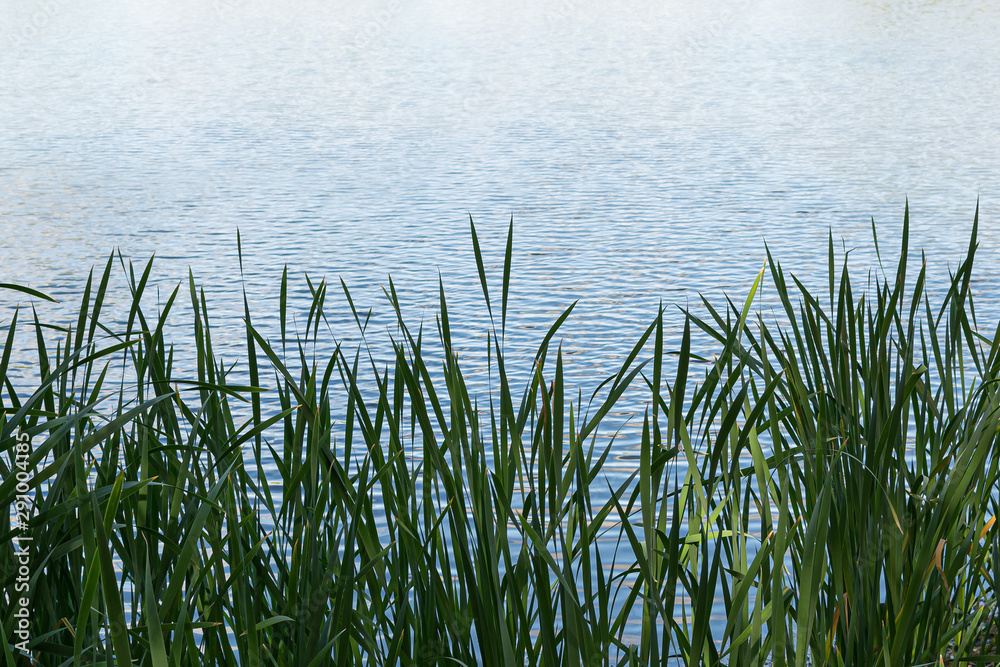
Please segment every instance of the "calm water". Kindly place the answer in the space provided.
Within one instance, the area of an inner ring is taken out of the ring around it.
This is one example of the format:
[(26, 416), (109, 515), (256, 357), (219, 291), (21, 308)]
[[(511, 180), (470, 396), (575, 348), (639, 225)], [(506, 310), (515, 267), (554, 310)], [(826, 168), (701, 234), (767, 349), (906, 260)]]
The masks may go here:
[(566, 345), (581, 353), (580, 368), (609, 368), (660, 301), (684, 304), (701, 292), (744, 294), (763, 259), (763, 239), (811, 284), (821, 284), (827, 232), (867, 250), (871, 215), (883, 224), (887, 242), (897, 235), (905, 196), (912, 202), (915, 245), (930, 249), (940, 271), (962, 251), (978, 196), (984, 208), (982, 280), (992, 284), (999, 242), (993, 213), (1000, 188), (1000, 47), (1000, 11), (987, 2), (833, 2), (821, 10), (789, 2), (637, 2), (614, 8), (590, 1), (461, 3), (442, 0), (396, 0), (368, 3), (244, 0), (115, 2), (7, 0), (0, 4), (0, 249), (3, 280), (25, 283), (61, 296), (79, 293), (86, 269), (116, 247), (135, 260), (157, 253), (157, 274), (165, 287), (184, 277), (189, 266), (204, 281), (225, 325), (237, 326), (236, 228), (243, 234), (250, 294), (265, 310), (286, 262), (296, 274), (345, 278), (362, 304), (381, 305), (380, 286), (391, 273), (416, 313), (431, 317), (438, 270), (445, 278), (456, 320), (480, 330), (482, 313), (468, 233), (468, 213), (477, 219), (488, 255), (499, 262), (508, 217), (516, 220), (515, 325), (543, 327), (574, 299), (582, 299)]
[[(994, 212), (1000, 186), (1000, 46), (1000, 11), (988, 2), (833, 2), (816, 9), (789, 2), (638, 2), (612, 7), (588, 0), (529, 2), (246, 0), (130, 1), (2, 0), (0, 14), (0, 276), (69, 299), (80, 293), (86, 270), (117, 247), (127, 257), (145, 261), (155, 251), (158, 285), (167, 291), (191, 270), (208, 286), (222, 352), (236, 359), (243, 344), (235, 230), (242, 231), (251, 304), (265, 328), (274, 306), (281, 269), (347, 281), (358, 303), (388, 317), (380, 287), (391, 273), (413, 318), (433, 323), (439, 270), (448, 290), (457, 337), (472, 370), (483, 356), (485, 317), (469, 238), (468, 214), (477, 219), (493, 277), (499, 272), (506, 224), (513, 214), (516, 238), (509, 355), (527, 358), (552, 320), (576, 298), (581, 301), (565, 332), (573, 376), (586, 385), (612, 372), (659, 304), (690, 304), (699, 293), (744, 295), (764, 260), (764, 241), (811, 286), (824, 284), (827, 232), (858, 250), (851, 261), (861, 269), (871, 264), (870, 219), (876, 217), (887, 245), (897, 240), (905, 197), (912, 203), (915, 246), (929, 249), (935, 274), (942, 277), (965, 247), (977, 196), (983, 207), (980, 307), (992, 317), (1000, 313), (995, 269), (1000, 243)], [(335, 294), (330, 309), (335, 336), (349, 339), (355, 331), (342, 296)], [(73, 310), (69, 303), (41, 310), (53, 319)], [(672, 309), (671, 334), (677, 335), (680, 319)], [(1, 306), (6, 321), (12, 304), (9, 294)]]
[[(242, 231), (250, 306), (271, 329), (281, 271), (345, 279), (359, 304), (377, 306), (376, 323), (388, 321), (380, 287), (391, 273), (413, 319), (433, 324), (439, 271), (448, 291), (456, 337), (473, 373), (480, 367), (486, 322), (468, 232), (468, 215), (476, 218), (493, 278), (499, 274), (506, 223), (513, 214), (516, 238), (508, 353), (526, 360), (549, 323), (576, 298), (581, 302), (565, 333), (571, 375), (586, 386), (614, 371), (660, 303), (692, 303), (699, 293), (744, 295), (764, 260), (764, 241), (811, 286), (824, 285), (827, 233), (858, 249), (851, 262), (861, 269), (871, 262), (870, 217), (881, 223), (886, 246), (897, 243), (904, 198), (910, 197), (914, 246), (927, 248), (938, 279), (961, 257), (978, 196), (982, 205), (979, 307), (990, 318), (1000, 315), (997, 208), (1000, 197), (1000, 11), (991, 2), (874, 2), (835, 0), (815, 8), (788, 1), (660, 2), (395, 0), (368, 2), (301, 0), (0, 0), (0, 282), (20, 282), (68, 300), (80, 294), (87, 269), (118, 247), (126, 258), (145, 260), (155, 251), (157, 285), (168, 290), (191, 269), (208, 288), (222, 353), (235, 360), (243, 347), (236, 230)], [(350, 339), (354, 330), (342, 295), (329, 304), (334, 335)], [(43, 317), (58, 319), (74, 309), (67, 304), (40, 307)], [(626, 437), (616, 464), (624, 471), (633, 465)], [(8, 322), (14, 299), (5, 294), (0, 319)], [(676, 337), (681, 320), (673, 309), (669, 334)]]

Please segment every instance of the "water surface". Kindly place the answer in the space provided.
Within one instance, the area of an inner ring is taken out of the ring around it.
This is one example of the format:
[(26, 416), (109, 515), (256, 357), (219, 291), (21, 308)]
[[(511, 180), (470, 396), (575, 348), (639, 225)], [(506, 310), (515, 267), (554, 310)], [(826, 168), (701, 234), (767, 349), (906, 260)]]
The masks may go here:
[[(412, 320), (433, 325), (439, 274), (447, 289), (455, 338), (477, 390), (489, 390), (483, 362), (487, 322), (469, 238), (469, 215), (478, 225), (495, 291), (499, 289), (504, 232), (512, 215), (517, 229), (507, 353), (522, 371), (548, 325), (575, 299), (580, 304), (564, 331), (571, 379), (588, 387), (615, 370), (659, 306), (696, 304), (699, 294), (744, 296), (765, 259), (764, 242), (812, 288), (824, 286), (828, 233), (862, 272), (872, 265), (871, 219), (879, 223), (887, 256), (898, 243), (904, 200), (911, 201), (913, 246), (927, 248), (937, 286), (964, 253), (977, 200), (981, 199), (979, 313), (988, 322), (999, 316), (997, 203), (1000, 192), (1000, 12), (992, 2), (834, 0), (819, 7), (783, 0), (600, 3), (593, 0), (479, 1), (160, 0), (4, 0), (0, 13), (0, 279), (38, 288), (63, 300), (59, 305), (38, 304), (42, 316), (56, 321), (72, 314), (89, 266), (103, 264), (112, 249), (141, 262), (156, 254), (155, 284), (163, 298), (190, 271), (206, 285), (221, 354), (234, 361), (243, 355), (242, 288), (263, 328), (272, 333), (281, 268), (289, 265), (296, 305), (308, 297), (302, 274), (345, 280), (359, 305), (376, 307), (376, 329), (390, 321), (381, 291), (391, 273)], [(332, 340), (357, 338), (344, 297), (330, 293)], [(635, 436), (626, 430), (613, 465), (622, 477), (635, 466)], [(680, 333), (680, 310), (668, 308), (668, 348)], [(236, 229), (242, 236), (245, 273), (241, 281), (237, 260)], [(8, 293), (0, 306), (4, 326), (16, 299)], [(641, 402), (614, 415), (624, 421)], [(26, 359), (19, 367), (27, 377), (35, 370)]]

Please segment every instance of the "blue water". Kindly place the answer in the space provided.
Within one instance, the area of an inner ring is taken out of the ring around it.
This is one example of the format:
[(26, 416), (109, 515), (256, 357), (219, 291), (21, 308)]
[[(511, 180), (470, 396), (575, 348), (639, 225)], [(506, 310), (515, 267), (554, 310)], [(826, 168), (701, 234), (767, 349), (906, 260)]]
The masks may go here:
[[(682, 322), (677, 306), (696, 305), (699, 293), (742, 299), (765, 260), (764, 243), (812, 288), (825, 286), (828, 233), (862, 273), (873, 264), (871, 218), (879, 224), (884, 256), (895, 252), (905, 198), (911, 202), (912, 246), (929, 250), (932, 285), (938, 285), (963, 255), (978, 198), (981, 207), (978, 313), (987, 322), (999, 317), (1000, 199), (1000, 10), (992, 2), (873, 2), (838, 0), (814, 7), (785, 0), (602, 3), (592, 0), (379, 0), (367, 2), (304, 0), (4, 0), (0, 5), (0, 282), (24, 283), (61, 299), (61, 304), (37, 304), (42, 319), (58, 320), (72, 314), (90, 265), (102, 265), (113, 248), (139, 262), (156, 253), (152, 301), (192, 273), (206, 286), (220, 353), (233, 362), (245, 355), (241, 297), (244, 286), (262, 330), (276, 332), (277, 285), (287, 263), (297, 308), (308, 300), (303, 274), (347, 282), (358, 305), (375, 308), (372, 331), (382, 331), (392, 316), (380, 291), (391, 274), (411, 320), (433, 326), (439, 273), (448, 292), (454, 336), (474, 390), (489, 391), (485, 360), (487, 320), (469, 238), (469, 215), (478, 226), (495, 295), (498, 291), (506, 224), (515, 219), (515, 253), (507, 344), (508, 361), (521, 375), (548, 325), (575, 299), (580, 304), (563, 330), (570, 380), (589, 387), (616, 370), (663, 300), (668, 308), (668, 347), (676, 345)], [(328, 303), (332, 341), (358, 339), (344, 296), (333, 290)], [(633, 470), (639, 416), (623, 433), (612, 466), (612, 483)], [(7, 325), (17, 297), (5, 292), (0, 303), (0, 324)], [(237, 260), (236, 229), (242, 234), (245, 274), (241, 282)], [(624, 421), (643, 404), (627, 404), (614, 417)], [(14, 359), (13, 368), (30, 377), (32, 364)], [(760, 305), (773, 305), (765, 288)]]

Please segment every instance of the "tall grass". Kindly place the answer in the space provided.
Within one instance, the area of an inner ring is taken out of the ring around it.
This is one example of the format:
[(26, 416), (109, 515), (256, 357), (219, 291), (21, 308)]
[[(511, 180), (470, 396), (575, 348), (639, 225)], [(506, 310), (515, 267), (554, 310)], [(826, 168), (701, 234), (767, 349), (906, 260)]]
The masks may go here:
[[(667, 342), (662, 308), (614, 374), (588, 400), (567, 384), (558, 335), (573, 306), (558, 317), (537, 349), (527, 384), (512, 387), (504, 355), (513, 230), (508, 235), (501, 286), (489, 285), (474, 225), (471, 236), (490, 326), (491, 393), (472, 393), (452, 343), (452, 325), (442, 285), (435, 338), (406, 322), (394, 284), (385, 293), (398, 318), (388, 362), (364, 346), (318, 358), (330, 284), (306, 280), (312, 297), (304, 328), (290, 324), (287, 270), (281, 279), (278, 342), (257, 327), (244, 297), (246, 357), (238, 372), (214, 354), (208, 298), (193, 278), (172, 292), (154, 319), (141, 306), (152, 268), (122, 264), (132, 293), (127, 317), (103, 312), (116, 258), (88, 279), (75, 323), (56, 327), (18, 309), (9, 319), (1, 362), (0, 561), (5, 596), (0, 603), (6, 665), (436, 665), (770, 664), (891, 665), (942, 664), (945, 655), (980, 663), (998, 660), (995, 639), (1000, 558), (995, 520), (1000, 486), (1000, 337), (976, 323), (970, 290), (977, 231), (942, 300), (931, 302), (923, 263), (914, 281), (908, 273), (908, 213), (896, 268), (860, 288), (829, 246), (829, 294), (815, 295), (771, 258), (745, 298), (685, 313), (682, 339)], [(625, 483), (613, 488), (604, 473), (615, 405), (636, 386), (648, 392), (639, 465)], [(26, 655), (17, 649), (15, 534), (30, 535), (30, 638)], [(9, 371), (17, 335), (32, 337), (37, 354), (38, 385), (20, 394)], [(193, 316), (187, 337), (167, 342), (166, 323), (178, 298), (190, 299)], [(17, 507), (19, 434), (31, 436), (28, 506)], [(753, 303), (765, 281), (785, 312), (770, 320)], [(696, 336), (714, 338), (717, 353), (707, 364), (691, 350)], [(175, 343), (195, 353), (196, 369), (175, 369)], [(15, 531), (11, 516), (19, 508), (32, 517), (26, 531)], [(368, 322), (341, 283), (362, 335)], [(40, 300), (42, 293), (5, 284)]]

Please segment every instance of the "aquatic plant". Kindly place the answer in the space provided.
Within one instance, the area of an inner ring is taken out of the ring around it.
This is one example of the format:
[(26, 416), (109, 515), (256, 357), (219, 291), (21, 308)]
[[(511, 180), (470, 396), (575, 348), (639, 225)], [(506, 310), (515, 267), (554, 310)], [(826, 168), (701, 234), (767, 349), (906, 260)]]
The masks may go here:
[[(104, 309), (116, 256), (87, 281), (76, 320), (67, 327), (12, 313), (0, 361), (0, 508), (0, 601), (5, 665), (336, 665), (523, 664), (937, 665), (947, 651), (974, 663), (997, 660), (997, 647), (977, 640), (995, 634), (1000, 566), (996, 520), (1000, 474), (1000, 331), (977, 324), (970, 291), (977, 231), (942, 300), (931, 303), (924, 263), (910, 283), (907, 211), (896, 269), (859, 289), (829, 240), (829, 295), (814, 295), (771, 257), (744, 299), (686, 311), (680, 341), (666, 341), (662, 307), (621, 365), (588, 399), (567, 384), (558, 334), (573, 306), (555, 321), (537, 349), (526, 385), (512, 386), (504, 353), (514, 225), (507, 237), (501, 286), (489, 285), (478, 235), (470, 226), (479, 277), (490, 320), (490, 393), (472, 393), (452, 342), (453, 324), (442, 284), (435, 340), (405, 320), (394, 283), (385, 292), (398, 320), (387, 364), (365, 346), (316, 357), (329, 284), (306, 279), (312, 298), (302, 330), (290, 326), (287, 268), (280, 283), (279, 333), (259, 330), (244, 297), (246, 358), (238, 367), (224, 365), (213, 350), (209, 299), (192, 277), (172, 292), (152, 319), (141, 305), (153, 261), (138, 270), (118, 255), (132, 293), (128, 313), (110, 321)], [(603, 469), (614, 447), (614, 406), (637, 386), (647, 392), (640, 461), (626, 483), (610, 487)], [(34, 343), (37, 383), (19, 392), (9, 371), (17, 334), (26, 330)], [(183, 292), (194, 315), (182, 340), (166, 341), (166, 320)], [(784, 308), (772, 319), (754, 307), (756, 295), (766, 281)], [(691, 352), (695, 337), (715, 341), (711, 361)], [(194, 352), (192, 369), (177, 370), (175, 345)], [(340, 283), (362, 334), (367, 321)], [(35, 290), (3, 284), (33, 298), (49, 298)]]

